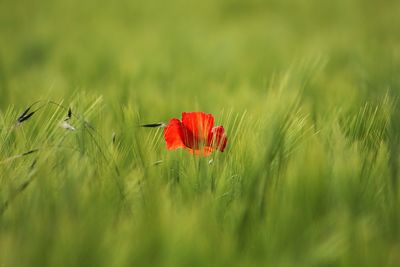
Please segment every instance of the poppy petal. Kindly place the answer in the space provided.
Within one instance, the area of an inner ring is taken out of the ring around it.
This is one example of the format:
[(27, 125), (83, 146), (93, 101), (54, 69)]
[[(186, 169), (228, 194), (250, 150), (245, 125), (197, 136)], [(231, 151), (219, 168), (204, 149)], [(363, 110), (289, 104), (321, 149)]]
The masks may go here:
[(198, 138), (200, 140), (194, 140), (198, 142), (205, 141), (206, 141), (212, 128), (214, 124), (214, 118), (211, 114), (207, 114), (203, 112), (193, 112), (187, 113), (183, 112), (182, 115), (182, 122), (186, 129), (190, 131), (193, 135), (194, 138)]
[(164, 133), (164, 137), (166, 141), (167, 149), (172, 150), (179, 148), (181, 148), (186, 147), (183, 141), (183, 125), (178, 119), (174, 118), (172, 119), (171, 119), (167, 126), (165, 128)]
[(217, 127), (213, 127), (209, 136), (208, 141), (208, 145), (214, 147), (218, 149), (222, 152), (224, 152), (225, 149), (227, 144), (227, 137), (224, 130), (223, 126), (215, 126)]
[(207, 157), (211, 155), (214, 150), (214, 148), (207, 146), (201, 149), (195, 149), (187, 148), (187, 149), (190, 153), (198, 156), (202, 156)]

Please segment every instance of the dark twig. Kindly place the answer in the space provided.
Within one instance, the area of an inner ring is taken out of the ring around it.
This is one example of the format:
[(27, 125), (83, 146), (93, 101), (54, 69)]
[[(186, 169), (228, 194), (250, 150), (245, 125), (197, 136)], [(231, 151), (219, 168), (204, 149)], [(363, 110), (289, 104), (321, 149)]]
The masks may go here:
[(34, 150), (30, 150), (21, 154), (10, 157), (5, 159), (1, 161), (0, 160), (0, 164), (2, 164), (7, 163), (16, 159), (30, 155), (39, 151), (39, 149), (32, 149)]
[(159, 123), (155, 123), (145, 124), (139, 125), (140, 127), (149, 128), (163, 128), (167, 125), (165, 123), (161, 122)]

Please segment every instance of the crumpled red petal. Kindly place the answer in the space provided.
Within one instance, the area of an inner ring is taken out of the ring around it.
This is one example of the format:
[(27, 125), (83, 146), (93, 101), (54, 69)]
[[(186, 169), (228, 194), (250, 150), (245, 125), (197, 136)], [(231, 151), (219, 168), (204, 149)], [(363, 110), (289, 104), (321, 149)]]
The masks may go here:
[(210, 132), (214, 124), (214, 118), (211, 114), (207, 114), (203, 112), (192, 112), (188, 113), (184, 112), (182, 114), (182, 123), (188, 131), (189, 131), (193, 134), (193, 138), (195, 138), (195, 140), (202, 141), (206, 142), (208, 138)]
[(224, 152), (225, 149), (227, 144), (227, 137), (225, 133), (224, 128), (223, 126), (215, 126), (217, 127), (213, 127), (209, 135), (208, 140), (208, 145), (217, 149), (218, 149), (222, 152)]
[(186, 146), (184, 142), (184, 137), (183, 132), (184, 132), (182, 123), (181, 123), (178, 119), (174, 118), (170, 120), (164, 131), (164, 137), (166, 141), (167, 149), (172, 150), (179, 148), (185, 148)]

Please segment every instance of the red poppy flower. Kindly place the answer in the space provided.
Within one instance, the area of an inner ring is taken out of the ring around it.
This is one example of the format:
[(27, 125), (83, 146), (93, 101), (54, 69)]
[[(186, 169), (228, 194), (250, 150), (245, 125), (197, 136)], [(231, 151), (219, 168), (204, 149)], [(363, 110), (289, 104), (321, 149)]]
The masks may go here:
[(193, 154), (205, 156), (209, 156), (213, 151), (217, 149), (223, 152), (227, 144), (227, 139), (223, 126), (218, 126), (214, 127), (214, 119), (212, 115), (201, 112), (194, 112), (188, 113), (182, 112), (182, 121), (173, 117), (166, 126), (164, 132), (164, 137), (166, 141), (167, 149), (172, 150), (179, 148), (184, 148)]

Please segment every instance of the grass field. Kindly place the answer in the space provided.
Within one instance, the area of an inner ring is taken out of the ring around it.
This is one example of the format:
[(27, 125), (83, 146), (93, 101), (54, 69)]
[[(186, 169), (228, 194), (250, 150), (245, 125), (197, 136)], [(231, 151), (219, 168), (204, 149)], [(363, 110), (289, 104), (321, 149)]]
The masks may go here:
[[(388, 0), (294, 0), (104, 1), (1, 0), (0, 5), (0, 267), (45, 266), (244, 266), (400, 266), (400, 101), (400, 1)], [(167, 151), (161, 128), (141, 128), (140, 124), (165, 122), (188, 111), (202, 111), (213, 114), (217, 125), (223, 125), (228, 135), (228, 145), (224, 153), (216, 152), (209, 157), (194, 156), (184, 150)], [(60, 126), (71, 108), (72, 114), (68, 123), (77, 130), (71, 131)], [(23, 112), (34, 103), (28, 113)]]

